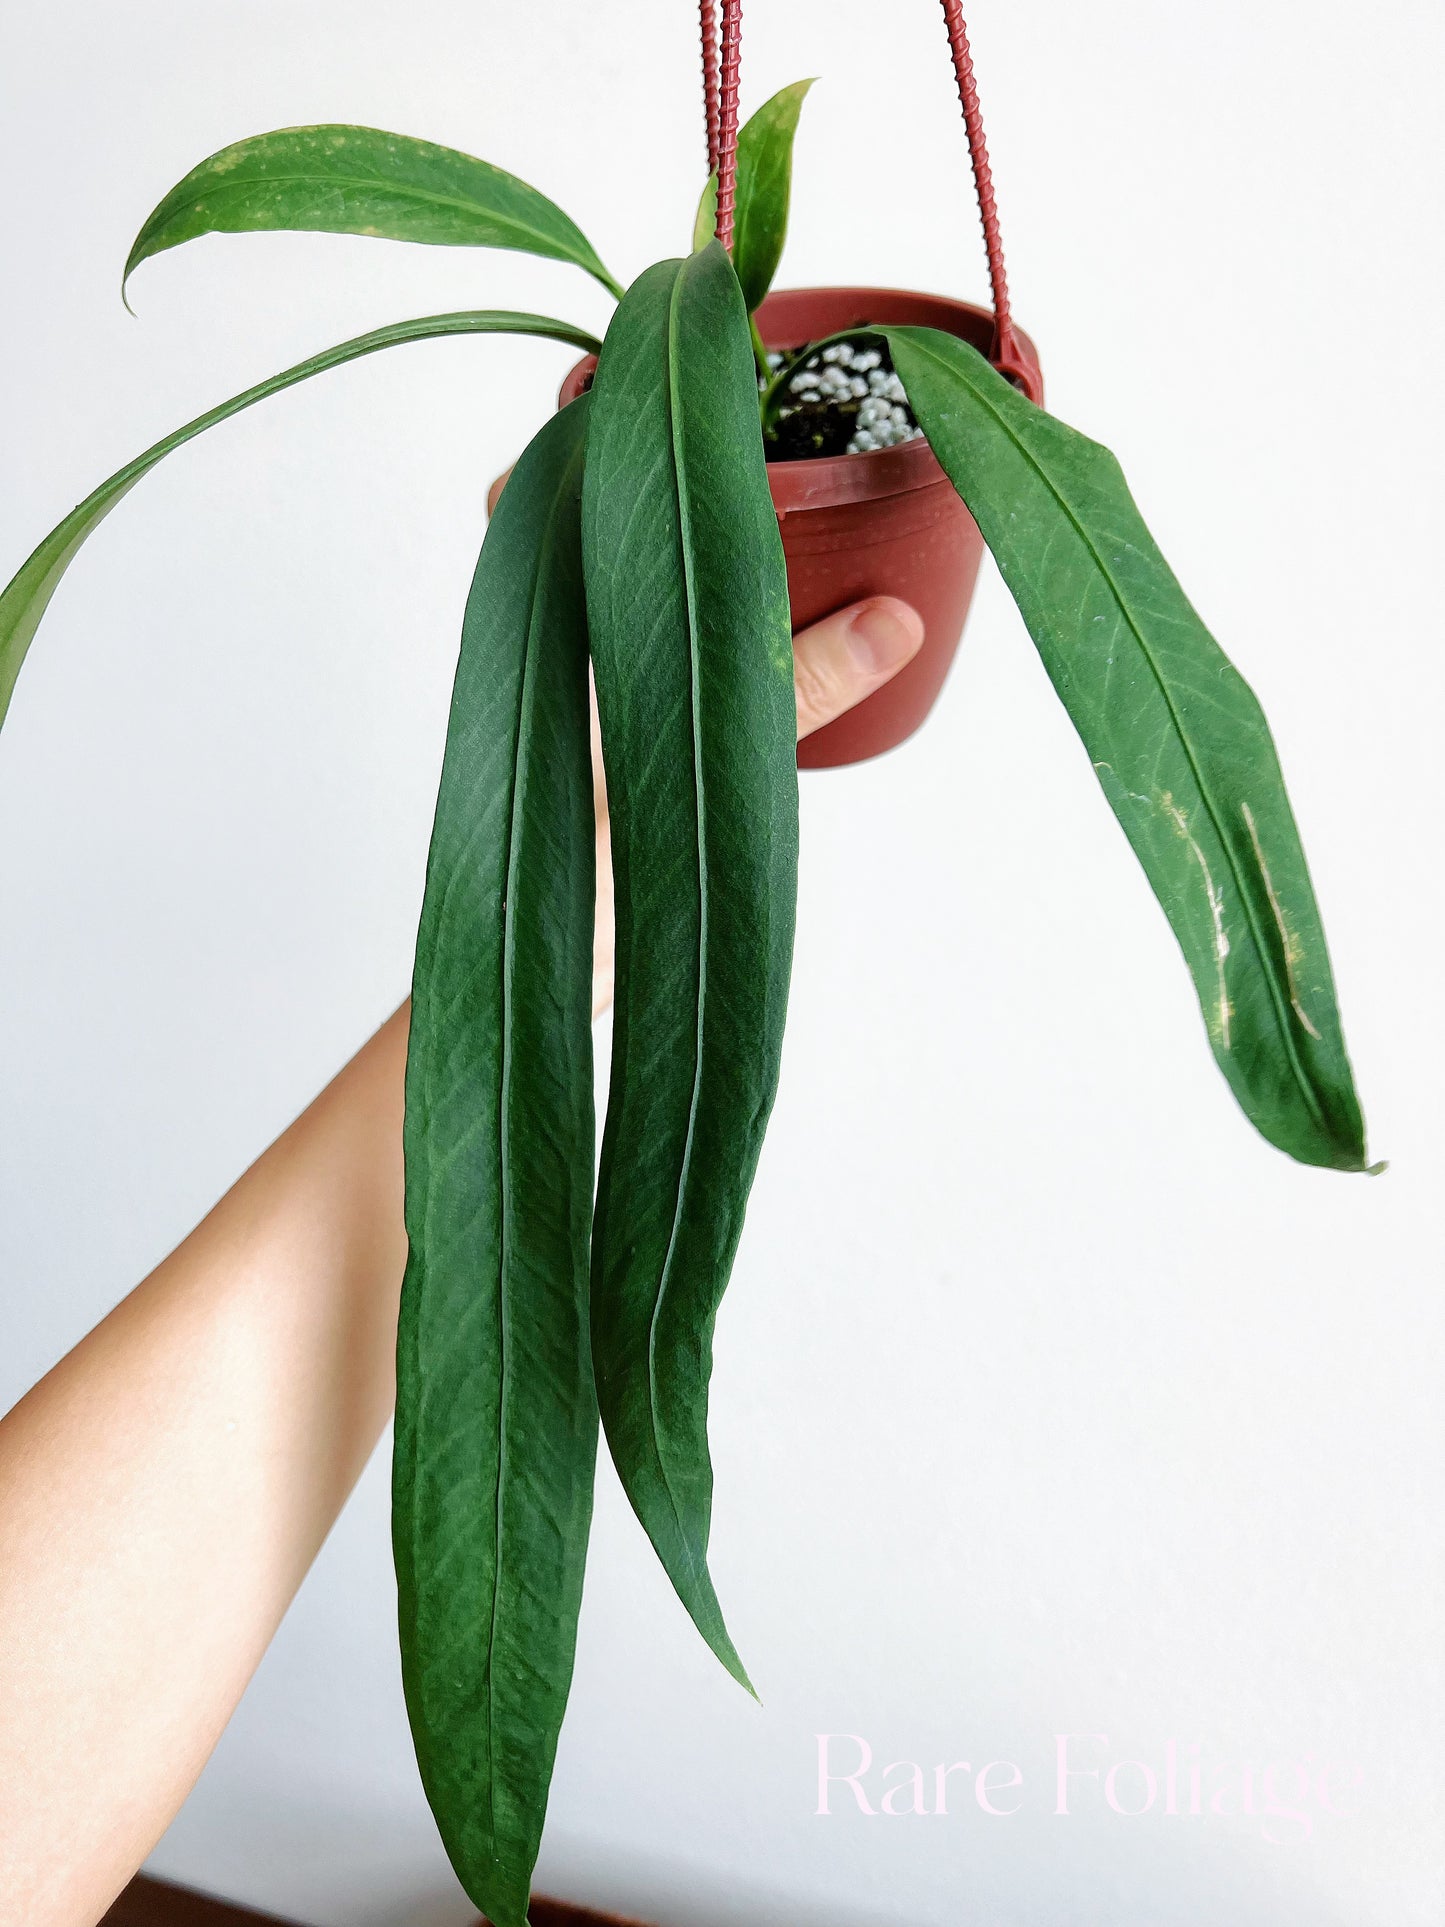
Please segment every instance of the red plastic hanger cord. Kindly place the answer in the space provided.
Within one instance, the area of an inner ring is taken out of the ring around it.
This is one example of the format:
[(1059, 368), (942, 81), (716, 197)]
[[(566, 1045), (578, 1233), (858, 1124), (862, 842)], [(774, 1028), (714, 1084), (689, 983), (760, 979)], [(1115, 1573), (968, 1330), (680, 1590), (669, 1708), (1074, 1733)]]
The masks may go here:
[(1014, 333), (993, 182), (979, 104), (970, 46), (960, 0), (942, 0), (961, 105), (963, 111), (984, 235), (995, 315), (994, 363), (1004, 375), (1016, 378), (1029, 374), (1021, 359)]
[[(994, 187), (961, 0), (941, 0), (962, 108), (985, 242), (995, 318), (992, 360), (996, 368), (1037, 400), (1037, 371), (1020, 351), (1013, 326)], [(741, 16), (741, 0), (699, 0), (709, 168), (717, 176), (716, 235), (731, 253), (735, 216)], [(721, 10), (720, 43), (717, 21), (718, 4)]]
[(718, 171), (720, 119), (720, 89), (718, 33), (714, 0), (699, 0), (699, 4), (706, 121), (708, 171), (710, 176)]
[(741, 18), (741, 0), (721, 0), (721, 57), (716, 236), (728, 253), (732, 250), (736, 192)]

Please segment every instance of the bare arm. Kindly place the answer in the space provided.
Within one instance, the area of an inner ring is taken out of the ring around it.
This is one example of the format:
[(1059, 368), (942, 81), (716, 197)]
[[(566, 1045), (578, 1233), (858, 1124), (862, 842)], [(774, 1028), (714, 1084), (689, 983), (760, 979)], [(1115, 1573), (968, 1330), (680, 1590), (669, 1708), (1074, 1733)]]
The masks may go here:
[[(391, 1409), (397, 1308), (404, 1261), (401, 1130), (407, 1011), (404, 1006), (224, 1198), (196, 1230), (0, 1422), (0, 1927), (91, 1927), (149, 1852), (188, 1793), (383, 1429)], [(817, 728), (887, 679), (917, 649), (921, 625), (904, 605), (871, 603), (828, 619), (796, 639), (800, 733)], [(600, 969), (609, 970), (610, 932), (600, 932)]]
[(402, 1221), (401, 1109), (407, 1014), (403, 1008), (219, 1204), (199, 1228), (28, 1394), (0, 1427), (0, 1919), (8, 1927), (90, 1927), (145, 1856), (189, 1791), (385, 1424), (392, 1400), (396, 1312), (406, 1247)]

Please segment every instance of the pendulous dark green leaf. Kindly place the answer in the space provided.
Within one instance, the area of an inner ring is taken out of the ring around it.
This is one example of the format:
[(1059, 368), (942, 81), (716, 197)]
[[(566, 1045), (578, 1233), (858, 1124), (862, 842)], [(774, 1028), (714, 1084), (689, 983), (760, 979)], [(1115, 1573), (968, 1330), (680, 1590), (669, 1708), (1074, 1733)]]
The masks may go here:
[(553, 418), (517, 464), (486, 537), (467, 606), (418, 938), (406, 1082), (406, 1221), (410, 1244), (399, 1326), (393, 1520), (404, 1684), (423, 1781), (452, 1863), (471, 1898), (497, 1927), (522, 1927), (572, 1667), (591, 1504), (598, 1421), (586, 1323), (594, 1142), (591, 1027), (594, 841), (579, 507), (587, 406), (585, 396)]
[(594, 1224), (592, 1341), (604, 1427), (621, 1480), (683, 1602), (714, 1651), (745, 1685), (706, 1566), (713, 1486), (706, 1427), (713, 1324), (733, 1259), (777, 1078), (791, 957), (796, 890), (797, 797), (789, 603), (781, 544), (766, 477), (746, 309), (729, 260), (715, 242), (686, 261), (657, 264), (630, 288), (606, 336), (592, 397), (583, 517), (589, 623), (610, 804), (616, 900), (616, 999), (611, 1081)]
[(1194, 979), (1214, 1055), (1243, 1109), (1267, 1140), (1301, 1162), (1349, 1171), (1365, 1169), (1364, 1127), (1343, 1039), (1322, 925), (1270, 732), (1258, 700), (1197, 616), (1142, 521), (1113, 455), (1031, 404), (968, 346), (943, 332), (890, 326), (884, 332), (916, 417), (992, 551), (1117, 816), (1174, 930)]
[(576, 224), (548, 198), (506, 171), (457, 150), (382, 130), (345, 124), (282, 129), (235, 143), (204, 160), (171, 189), (144, 224), (128, 256), (122, 286), (143, 260), (207, 233), (300, 230), (352, 234), (440, 245), (487, 246), (526, 252), (579, 265), (616, 296), (622, 292)]
[(54, 591), (81, 545), (121, 498), (167, 454), (207, 429), (261, 400), (325, 370), (394, 345), (444, 336), (497, 332), (530, 334), (566, 342), (591, 352), (600, 345), (586, 331), (546, 317), (510, 311), (461, 311), (394, 324), (343, 342), (247, 390), (168, 435), (101, 484), (40, 543), (0, 595), (0, 725), (4, 720), (25, 656)]
[[(781, 89), (747, 121), (739, 133), (733, 259), (750, 314), (769, 292), (781, 258), (788, 225), (794, 139), (803, 101), (814, 82), (808, 78)], [(694, 247), (702, 247), (714, 237), (716, 212), (716, 175), (704, 187), (695, 219)]]

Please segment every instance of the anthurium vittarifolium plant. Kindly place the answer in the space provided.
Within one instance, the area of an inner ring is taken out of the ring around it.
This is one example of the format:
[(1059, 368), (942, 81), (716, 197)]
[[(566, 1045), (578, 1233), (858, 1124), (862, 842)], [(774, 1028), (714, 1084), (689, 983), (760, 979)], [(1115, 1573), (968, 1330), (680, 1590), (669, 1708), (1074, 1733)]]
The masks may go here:
[[(683, 1603), (724, 1665), (747, 1684), (709, 1575), (708, 1387), (712, 1336), (777, 1080), (794, 926), (797, 803), (788, 585), (765, 459), (777, 387), (749, 318), (770, 287), (786, 233), (792, 142), (807, 82), (783, 90), (741, 131), (733, 254), (713, 238), (714, 187), (704, 192), (692, 253), (651, 266), (624, 291), (575, 224), (538, 191), (481, 160), (418, 140), (350, 125), (286, 129), (224, 148), (179, 181), (141, 228), (125, 270), (203, 234), (294, 229), (523, 250), (583, 269), (619, 300), (605, 340), (548, 316), (477, 310), (407, 321), (345, 342), (249, 390), (168, 436), (96, 489), (44, 539), (0, 597), (0, 707), (7, 703), (43, 610), (83, 541), (122, 496), (170, 451), (244, 407), (347, 360), (436, 335), (529, 333), (600, 353), (594, 387), (550, 419), (520, 460), (487, 532), (467, 601), (416, 955), (406, 1094), (407, 1264), (399, 1339), (393, 1520), (404, 1678), (425, 1788), (462, 1883), (498, 1927), (522, 1927), (575, 1648), (599, 1416), (620, 1478)], [(1245, 1113), (1269, 1142), (1304, 1163), (1358, 1172), (1366, 1154), (1319, 915), (1268, 728), (1256, 699), (1198, 618), (1146, 530), (1111, 454), (1035, 406), (964, 342), (927, 327), (877, 326), (915, 419), (982, 531), (1190, 967), (1214, 1055)], [(616, 896), (616, 1012), (608, 1108), (594, 1198), (590, 972), (594, 887), (587, 672), (593, 666), (611, 810)]]

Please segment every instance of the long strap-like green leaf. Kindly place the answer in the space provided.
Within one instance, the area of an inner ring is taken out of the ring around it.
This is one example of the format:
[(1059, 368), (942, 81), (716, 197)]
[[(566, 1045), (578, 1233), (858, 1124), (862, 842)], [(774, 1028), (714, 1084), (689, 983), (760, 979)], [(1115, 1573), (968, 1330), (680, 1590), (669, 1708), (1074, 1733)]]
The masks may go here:
[(527, 252), (576, 264), (616, 295), (621, 291), (578, 226), (546, 196), (511, 174), (473, 156), (423, 140), (368, 127), (336, 124), (281, 129), (237, 142), (202, 161), (169, 191), (145, 222), (125, 263), (125, 281), (146, 258), (210, 232), (323, 231), (440, 245), (488, 246)]
[(1269, 1141), (1302, 1162), (1350, 1171), (1365, 1168), (1364, 1130), (1341, 1029), (1322, 925), (1271, 735), (1258, 701), (1198, 617), (1145, 527), (1113, 455), (1026, 401), (969, 346), (937, 330), (885, 328), (898, 374), (934, 451), (980, 526), (1107, 794), (1181, 945), (1195, 982), (1214, 1055), (1245, 1113)]
[(706, 1568), (712, 1485), (706, 1426), (713, 1323), (735, 1251), (778, 1072), (795, 911), (797, 799), (789, 608), (781, 544), (766, 477), (745, 305), (730, 262), (716, 243), (687, 260), (659, 263), (633, 284), (608, 331), (594, 389), (584, 496), (584, 539), (589, 619), (611, 811), (616, 900), (616, 1005), (611, 1085), (594, 1226), (593, 1334), (599, 1396), (610, 1449), (629, 1497), (690, 1614), (727, 1667), (746, 1684)]
[(101, 484), (44, 538), (0, 595), (0, 724), (4, 721), (24, 658), (52, 595), (81, 545), (121, 498), (172, 450), (257, 402), (335, 366), (398, 344), (444, 336), (497, 332), (530, 334), (566, 342), (591, 352), (599, 345), (587, 331), (547, 317), (510, 311), (460, 311), (395, 324), (343, 342), (252, 387), (168, 435)]
[(579, 513), (586, 397), (553, 418), (517, 464), (487, 535), (467, 606), (417, 948), (406, 1087), (406, 1220), (410, 1243), (399, 1330), (393, 1513), (404, 1682), (423, 1781), (451, 1859), (471, 1898), (498, 1927), (522, 1927), (571, 1672), (590, 1513), (597, 1424), (587, 1325), (587, 1278), (593, 1171), (593, 1106), (590, 1016), (594, 847)]

